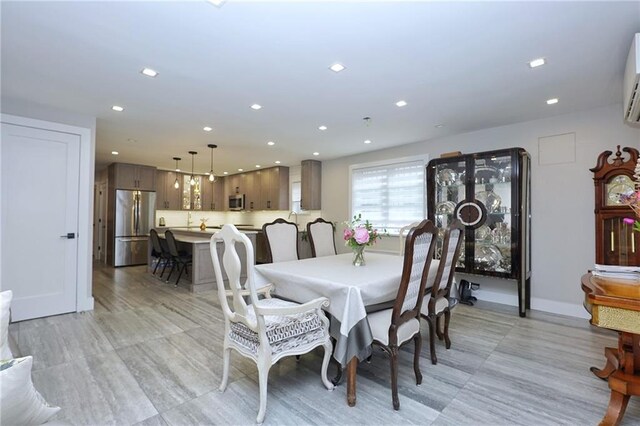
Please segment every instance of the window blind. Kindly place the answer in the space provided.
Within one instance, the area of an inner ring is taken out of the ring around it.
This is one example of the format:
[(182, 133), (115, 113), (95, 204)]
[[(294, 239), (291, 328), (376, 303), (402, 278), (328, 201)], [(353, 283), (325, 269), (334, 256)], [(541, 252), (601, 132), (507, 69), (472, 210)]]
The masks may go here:
[(397, 234), (400, 228), (412, 222), (424, 220), (425, 216), (425, 181), (424, 176), (425, 170), (423, 161), (400, 162), (352, 169), (351, 179), (352, 191), (352, 216), (360, 213), (363, 219), (368, 219), (377, 229), (385, 229), (391, 234)]

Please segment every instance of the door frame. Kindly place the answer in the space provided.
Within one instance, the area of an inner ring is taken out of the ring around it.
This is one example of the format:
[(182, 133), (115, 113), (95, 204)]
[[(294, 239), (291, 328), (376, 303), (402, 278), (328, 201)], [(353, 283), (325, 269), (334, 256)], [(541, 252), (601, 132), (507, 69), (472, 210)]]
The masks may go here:
[[(94, 302), (92, 295), (92, 259), (93, 237), (93, 201), (95, 150), (95, 143), (92, 133), (92, 129), (30, 118), (4, 114), (0, 114), (0, 123), (79, 135), (80, 139), (80, 146), (78, 218), (78, 231), (77, 239), (78, 243), (76, 297), (76, 311), (93, 310)], [(0, 200), (0, 220), (3, 210)], [(0, 225), (0, 242), (1, 240), (2, 230)], [(2, 252), (2, 248), (0, 243), (0, 257)], [(4, 287), (0, 281), (0, 288)]]

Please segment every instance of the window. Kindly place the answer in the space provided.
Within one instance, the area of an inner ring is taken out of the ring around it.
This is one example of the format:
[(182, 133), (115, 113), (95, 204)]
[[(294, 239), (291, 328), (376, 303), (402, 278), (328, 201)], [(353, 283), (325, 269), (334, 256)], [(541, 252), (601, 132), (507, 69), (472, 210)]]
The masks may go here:
[(363, 219), (367, 219), (380, 229), (385, 229), (391, 234), (398, 234), (400, 228), (412, 222), (424, 220), (425, 216), (425, 160), (396, 160), (384, 163), (368, 164), (351, 166), (351, 216), (361, 214)]

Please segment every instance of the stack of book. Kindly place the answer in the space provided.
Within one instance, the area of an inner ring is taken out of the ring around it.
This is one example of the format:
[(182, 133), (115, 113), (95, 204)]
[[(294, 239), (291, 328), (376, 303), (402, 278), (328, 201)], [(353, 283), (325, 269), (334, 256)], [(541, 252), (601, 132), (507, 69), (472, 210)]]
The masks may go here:
[(640, 281), (640, 266), (625, 266), (605, 265), (595, 264), (595, 268), (592, 272), (593, 275), (605, 278), (616, 279), (632, 280), (636, 281)]

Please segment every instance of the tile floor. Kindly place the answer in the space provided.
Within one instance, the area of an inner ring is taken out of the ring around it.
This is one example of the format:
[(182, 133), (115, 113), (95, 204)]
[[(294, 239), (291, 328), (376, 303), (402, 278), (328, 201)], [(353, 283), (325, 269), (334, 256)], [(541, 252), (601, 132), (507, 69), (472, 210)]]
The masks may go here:
[[(392, 410), (388, 361), (383, 352), (376, 352), (370, 363), (361, 363), (358, 372), (358, 402), (355, 408), (347, 407), (344, 383), (331, 392), (324, 390), (319, 377), (321, 350), (302, 357), (301, 361), (286, 358), (270, 370), (266, 425), (348, 424), (377, 425), (597, 425), (608, 403), (608, 386), (589, 371), (590, 365), (603, 366), (603, 347), (615, 345), (615, 334), (590, 327), (586, 321), (531, 311), (529, 318), (519, 318), (514, 307), (485, 304), (476, 307), (458, 306), (453, 314), (451, 327), (452, 347), (449, 351), (437, 341), (438, 365), (432, 365), (428, 359), (427, 327), (423, 327), (423, 385), (415, 386), (410, 348), (401, 351), (399, 371), (400, 412)], [(257, 371), (255, 365), (233, 353), (229, 387), (225, 393), (218, 392), (222, 369), (221, 354), (223, 323), (215, 291), (195, 294), (153, 278), (142, 266), (114, 269), (95, 265), (94, 273), (95, 311), (57, 316), (11, 324), (10, 331), (22, 355), (34, 355), (33, 383), (50, 403), (63, 407), (53, 420), (77, 425), (166, 425), (209, 424), (254, 425), (258, 404)], [(631, 399), (622, 425), (640, 425), (640, 398)]]

